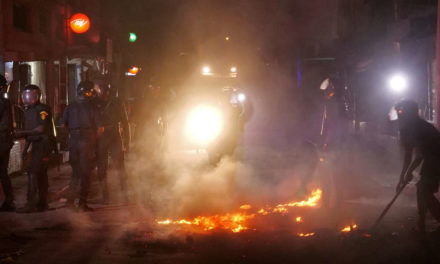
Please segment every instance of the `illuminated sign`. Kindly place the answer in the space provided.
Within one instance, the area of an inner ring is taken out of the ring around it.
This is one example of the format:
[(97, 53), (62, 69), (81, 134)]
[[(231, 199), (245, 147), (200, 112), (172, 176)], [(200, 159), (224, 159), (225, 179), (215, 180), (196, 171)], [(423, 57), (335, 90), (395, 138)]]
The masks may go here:
[(70, 28), (76, 33), (80, 34), (84, 33), (88, 31), (90, 27), (90, 20), (86, 15), (81, 13), (77, 13), (70, 18)]
[(134, 75), (135, 75), (139, 72), (139, 68), (134, 66), (132, 67), (127, 71), (130, 73)]

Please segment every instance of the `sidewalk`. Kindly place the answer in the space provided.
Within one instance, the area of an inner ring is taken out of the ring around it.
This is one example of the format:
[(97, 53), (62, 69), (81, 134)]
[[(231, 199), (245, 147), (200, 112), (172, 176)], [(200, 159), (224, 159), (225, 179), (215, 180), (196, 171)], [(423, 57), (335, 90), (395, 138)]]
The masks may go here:
[[(105, 247), (111, 243), (116, 243), (120, 239), (123, 225), (129, 225), (134, 222), (146, 224), (147, 220), (152, 218), (143, 209), (131, 204), (127, 205), (119, 203), (117, 192), (112, 190), (118, 187), (110, 185), (110, 204), (106, 205), (101, 203), (99, 185), (95, 175), (93, 175), (89, 199), (90, 206), (96, 209), (92, 213), (80, 213), (62, 207), (64, 203), (63, 198), (70, 180), (71, 170), (70, 164), (64, 163), (57, 172), (57, 168), (51, 168), (48, 173), (49, 177), (49, 202), (50, 210), (45, 212), (28, 214), (6, 213), (0, 213), (0, 263), (88, 263), (89, 259), (94, 259), (98, 253), (107, 256)], [(11, 177), (17, 207), (21, 207), (26, 202), (27, 178), (25, 174), (16, 174)]]

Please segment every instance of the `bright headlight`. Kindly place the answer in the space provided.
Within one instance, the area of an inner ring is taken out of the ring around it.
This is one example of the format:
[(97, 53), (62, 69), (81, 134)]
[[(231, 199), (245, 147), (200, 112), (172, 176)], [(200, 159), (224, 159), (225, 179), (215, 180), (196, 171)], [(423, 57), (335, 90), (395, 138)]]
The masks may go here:
[(189, 114), (186, 124), (186, 128), (185, 130), (187, 138), (194, 143), (204, 145), (208, 144), (214, 140), (220, 134), (222, 129), (223, 123), (221, 112), (217, 109), (213, 107), (207, 106), (199, 106), (192, 110)]
[(246, 99), (246, 95), (243, 93), (239, 93), (237, 96), (238, 101), (240, 102), (244, 102)]

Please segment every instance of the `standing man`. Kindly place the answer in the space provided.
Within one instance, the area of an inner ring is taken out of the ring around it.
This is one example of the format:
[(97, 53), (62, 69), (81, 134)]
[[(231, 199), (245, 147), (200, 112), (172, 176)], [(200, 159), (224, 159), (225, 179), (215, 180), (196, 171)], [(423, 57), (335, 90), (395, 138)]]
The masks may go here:
[[(418, 106), (416, 102), (409, 100), (403, 100), (395, 106), (398, 117), (399, 126), (401, 141), (404, 147), (405, 152), (404, 161), (397, 188), (397, 192), (413, 179), (413, 171), (423, 162), (420, 174), (421, 178), (417, 184), (417, 192), (418, 218), (417, 227), (421, 234), (425, 234), (425, 223), (426, 215), (428, 210), (437, 221), (440, 222), (440, 203), (436, 198), (434, 194), (438, 191), (440, 176), (440, 132), (431, 124), (419, 117), (418, 112)], [(413, 160), (413, 153), (416, 154)]]
[(84, 81), (79, 83), (77, 90), (78, 97), (77, 100), (68, 105), (63, 116), (63, 123), (69, 132), (69, 158), (73, 173), (69, 189), (70, 193), (67, 202), (67, 207), (73, 207), (76, 199), (78, 195), (76, 186), (80, 185), (79, 203), (78, 208), (82, 211), (94, 211), (87, 204), (91, 173), (93, 161), (95, 157), (95, 144), (97, 136), (97, 122), (96, 111), (91, 101), (93, 93), (93, 83), (89, 81)]
[(99, 115), (99, 122), (102, 127), (102, 134), (97, 142), (97, 160), (98, 176), (102, 187), (103, 201), (107, 204), (109, 197), (107, 179), (108, 159), (110, 154), (112, 159), (112, 163), (118, 174), (121, 188), (125, 201), (127, 201), (126, 176), (124, 161), (124, 151), (128, 151), (130, 142), (130, 136), (127, 113), (124, 104), (117, 98), (111, 98), (111, 86), (105, 79), (94, 79), (94, 89), (97, 95), (95, 102)]
[(0, 208), (0, 211), (15, 211), (15, 206), (13, 202), (14, 198), (13, 195), (13, 191), (10, 179), (8, 175), (8, 167), (10, 151), (13, 145), (12, 134), (13, 129), (13, 125), (11, 107), (10, 101), (6, 98), (8, 85), (4, 76), (0, 74), (0, 178), (1, 184), (5, 198), (3, 203)]
[(22, 208), (18, 209), (18, 212), (23, 213), (41, 212), (48, 210), (47, 194), (48, 196), (48, 177), (47, 172), (50, 154), (54, 148), (54, 130), (50, 108), (48, 105), (40, 103), (41, 92), (38, 86), (34, 85), (27, 85), (22, 92), (22, 100), (25, 106), (24, 121), (24, 129), (16, 132), (16, 137), (24, 137), (27, 145), (31, 144), (31, 159), (28, 174), (28, 183), (27, 204)]
[(319, 89), (323, 91), (324, 103), (324, 109), (321, 127), (321, 149), (323, 156), (320, 161), (327, 161), (328, 167), (330, 171), (329, 176), (325, 181), (323, 195), (323, 207), (331, 207), (330, 201), (334, 200), (334, 206), (338, 207), (344, 199), (344, 195), (347, 190), (344, 177), (347, 173), (348, 167), (346, 163), (348, 151), (347, 146), (348, 133), (349, 129), (347, 115), (347, 107), (345, 97), (345, 92), (338, 82), (336, 78), (327, 78), (322, 83)]

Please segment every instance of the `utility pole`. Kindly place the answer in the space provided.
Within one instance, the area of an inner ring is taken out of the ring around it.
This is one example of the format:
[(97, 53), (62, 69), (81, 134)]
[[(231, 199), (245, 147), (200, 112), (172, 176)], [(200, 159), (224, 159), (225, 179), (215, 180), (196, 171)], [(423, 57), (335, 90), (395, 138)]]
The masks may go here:
[(440, 128), (440, 4), (439, 2), (437, 9), (438, 7), (437, 13), (438, 11), (437, 19), (437, 23), (436, 44), (436, 51), (434, 79), (435, 83), (434, 97), (434, 123), (437, 128)]

